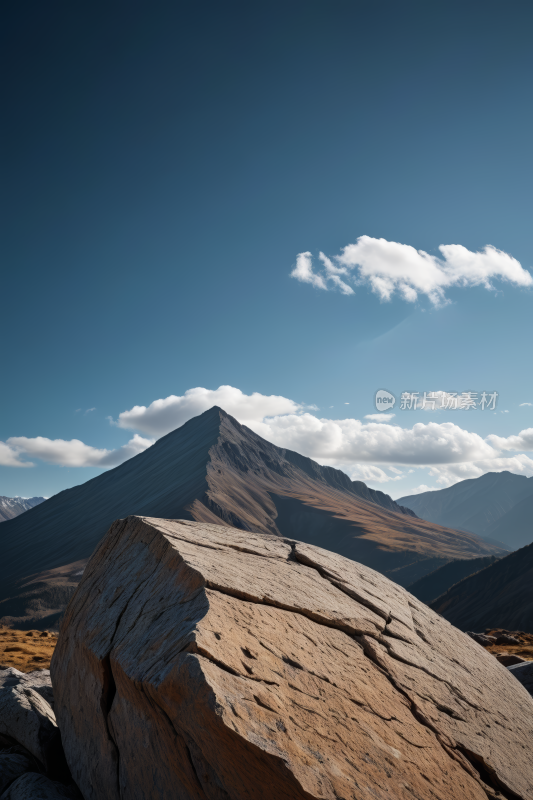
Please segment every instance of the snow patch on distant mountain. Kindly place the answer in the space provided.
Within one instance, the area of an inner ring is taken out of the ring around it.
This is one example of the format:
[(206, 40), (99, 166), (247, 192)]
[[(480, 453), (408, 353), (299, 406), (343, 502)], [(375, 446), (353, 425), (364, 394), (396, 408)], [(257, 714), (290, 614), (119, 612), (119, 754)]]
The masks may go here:
[(15, 517), (41, 503), (48, 498), (42, 497), (34, 497), (30, 498), (18, 497), (10, 497), (0, 496), (0, 522), (2, 522)]

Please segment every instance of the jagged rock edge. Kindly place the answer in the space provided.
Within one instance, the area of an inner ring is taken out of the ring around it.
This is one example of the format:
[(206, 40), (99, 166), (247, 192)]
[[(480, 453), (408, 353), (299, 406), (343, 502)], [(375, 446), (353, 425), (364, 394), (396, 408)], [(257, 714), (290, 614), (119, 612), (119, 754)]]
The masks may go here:
[[(320, 625), (339, 630), (362, 647), (365, 656), (387, 679), (396, 691), (407, 700), (409, 710), (417, 722), (430, 730), (446, 754), (460, 765), (480, 786), (491, 800), (512, 800), (518, 796), (500, 780), (494, 768), (486, 764), (481, 757), (458, 744), (445, 741), (446, 735), (437, 730), (417, 707), (416, 703), (395, 681), (384, 664), (380, 664), (364, 640), (368, 638), (386, 646), (385, 633), (392, 611), (385, 617), (382, 610), (377, 610), (362, 598), (358, 599), (348, 591), (346, 587), (329, 577), (328, 571), (309, 561), (304, 561), (304, 556), (296, 550), (298, 542), (280, 537), (283, 542), (291, 546), (291, 551), (286, 559), (273, 555), (268, 556), (256, 551), (250, 552), (237, 547), (231, 548), (255, 556), (271, 558), (281, 561), (295, 560), (307, 567), (316, 571), (319, 576), (357, 602), (378, 614), (385, 622), (383, 630), (375, 635), (361, 631), (348, 632), (342, 622), (317, 617), (311, 612), (272, 601), (268, 598), (258, 598), (239, 591), (232, 592), (210, 580), (206, 580), (204, 576), (187, 562), (179, 552), (177, 554), (188, 570), (200, 577), (202, 583), (197, 592), (185, 602), (190, 602), (197, 597), (200, 592), (206, 589), (247, 602), (273, 607), (303, 616)], [(163, 559), (164, 553), (147, 579), (146, 577), (132, 594), (119, 614), (111, 639), (109, 652), (101, 659), (103, 670), (107, 661), (111, 682), (116, 686), (110, 658), (112, 652), (123, 640), (122, 636), (118, 642), (114, 641), (121, 620), (134, 597), (156, 571)], [(248, 675), (241, 674), (214, 659), (194, 642), (188, 642), (177, 652), (186, 652), (204, 658), (220, 668), (239, 678), (269, 685), (271, 682), (255, 680)], [(105, 713), (102, 704), (101, 706), (107, 733), (116, 753), (118, 796), (121, 797), (119, 776), (120, 754), (115, 741), (110, 732), (107, 718), (111, 710), (112, 702)], [(163, 714), (169, 722), (172, 729), (183, 741), (188, 752), (188, 745), (181, 729), (177, 729), (161, 706), (150, 697), (150, 704)], [(493, 782), (500, 785), (492, 787), (483, 780), (480, 774), (474, 767), (470, 760), (480, 763)], [(437, 680), (441, 679), (419, 666), (403, 660), (387, 648), (389, 657), (394, 658), (422, 671)], [(168, 546), (172, 548), (172, 543), (169, 539), (191, 543), (179, 536), (171, 536), (167, 541)], [(145, 697), (149, 698), (140, 681), (136, 684)], [(142, 614), (141, 610), (125, 635), (132, 629)], [(262, 749), (247, 739), (249, 745), (264, 753)], [(193, 771), (199, 781), (192, 759), (190, 758)], [(446, 681), (441, 681), (456, 693), (455, 687), (451, 687)], [(210, 549), (223, 551), (225, 549), (206, 546)], [(295, 781), (299, 784), (297, 777), (291, 772)], [(371, 713), (376, 714), (371, 707), (367, 706)], [(276, 758), (275, 754), (269, 753), (269, 757)], [(324, 680), (323, 676), (316, 675), (320, 680)], [(198, 541), (194, 546), (203, 546)], [(189, 649), (192, 643), (196, 650)], [(127, 524), (127, 518), (120, 523)], [(475, 708), (466, 700), (467, 704)], [(279, 757), (284, 764), (283, 758)]]

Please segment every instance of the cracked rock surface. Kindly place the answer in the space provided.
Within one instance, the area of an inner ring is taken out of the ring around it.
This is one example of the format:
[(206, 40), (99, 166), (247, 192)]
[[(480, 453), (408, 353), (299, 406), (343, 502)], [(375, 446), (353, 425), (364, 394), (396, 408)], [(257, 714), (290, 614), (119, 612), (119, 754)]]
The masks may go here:
[(90, 561), (66, 613), (51, 666), (56, 712), (69, 766), (86, 800), (300, 800), (314, 798), (333, 800), (454, 800), (516, 797), (533, 800), (533, 700), (521, 684), (483, 648), (381, 574), (327, 551), (286, 539), (203, 523), (133, 517), (115, 522)]

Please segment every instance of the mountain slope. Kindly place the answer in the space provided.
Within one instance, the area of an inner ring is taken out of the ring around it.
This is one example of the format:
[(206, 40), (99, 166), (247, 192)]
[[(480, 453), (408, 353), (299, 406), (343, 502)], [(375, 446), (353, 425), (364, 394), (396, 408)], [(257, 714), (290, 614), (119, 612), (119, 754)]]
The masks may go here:
[[(479, 535), (500, 541), (511, 548), (524, 546), (533, 540), (533, 534), (527, 539), (532, 526), (527, 527), (527, 522), (530, 518), (527, 508), (533, 508), (533, 478), (528, 478), (505, 471), (500, 473), (487, 473), (479, 478), (462, 481), (448, 488), (402, 497), (397, 502), (410, 508), (420, 517), (437, 524), (474, 532)], [(506, 521), (508, 514), (523, 502), (525, 503), (524, 512), (518, 513), (516, 518), (512, 516)]]
[(228, 524), (249, 531), (295, 536), (361, 562), (390, 575), (396, 582), (408, 583), (453, 558), (472, 558), (490, 554), (496, 550), (475, 536), (446, 529), (416, 518), (381, 492), (373, 491), (360, 482), (352, 482), (344, 473), (267, 442), (220, 409), (213, 408), (164, 437), (140, 455), (82, 485), (62, 492), (20, 517), (0, 525), (0, 543), (2, 558), (0, 565), (0, 601), (12, 598), (8, 603), (0, 602), (0, 616), (22, 617), (28, 608), (28, 618), (62, 607), (61, 593), (72, 592), (73, 577), (81, 568), (71, 563), (88, 558), (112, 522), (133, 514)]
[(9, 519), (12, 519), (39, 504), (45, 501), (45, 497), (40, 497), (25, 498), (19, 497), (10, 497), (0, 496), (0, 522), (3, 522)]
[(430, 603), (460, 581), (489, 566), (497, 560), (495, 556), (488, 556), (483, 558), (454, 560), (426, 575), (406, 587), (410, 593), (426, 604)]
[(430, 604), (431, 608), (436, 611), (462, 630), (483, 631), (488, 628), (503, 628), (509, 630), (533, 631), (533, 543), (510, 554), (475, 574), (462, 580)]
[(491, 538), (508, 544), (514, 548), (522, 547), (533, 542), (533, 492), (519, 501), (506, 513), (489, 527), (484, 535)]

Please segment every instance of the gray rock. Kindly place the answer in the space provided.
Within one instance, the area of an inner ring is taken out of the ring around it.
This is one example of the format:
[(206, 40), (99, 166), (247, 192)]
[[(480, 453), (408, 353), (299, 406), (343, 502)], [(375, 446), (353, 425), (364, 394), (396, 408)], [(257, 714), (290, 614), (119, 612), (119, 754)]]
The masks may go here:
[(42, 696), (53, 709), (54, 703), (52, 682), (50, 676), (50, 671), (46, 669), (39, 669), (28, 673), (24, 673), (12, 667), (4, 667), (0, 666), (0, 688), (5, 685), (11, 684), (15, 679), (19, 684), (33, 688), (36, 692)]
[(399, 586), (373, 570), (328, 551), (296, 541), (207, 523), (132, 517), (115, 523), (91, 558), (78, 589), (67, 609), (51, 665), (57, 713), (69, 766), (86, 800), (338, 800), (342, 798), (394, 798), (400, 800), (483, 800), (506, 797), (533, 800), (533, 699), (494, 657)]
[(40, 692), (48, 688), (47, 684), (50, 680), (49, 674), (36, 676), (32, 672), (28, 676), (13, 668), (0, 672), (0, 733), (16, 741), (25, 748), (48, 769), (52, 766), (52, 761), (56, 758), (57, 749), (61, 747), (59, 731), (53, 710)]
[(0, 800), (63, 800), (66, 798), (69, 800), (82, 800), (81, 796), (77, 790), (73, 787), (68, 787), (60, 783), (53, 781), (42, 775), (35, 773), (26, 773), (13, 782), (5, 792), (0, 796)]
[[(517, 638), (511, 635), (507, 634), (499, 634), (494, 638), (496, 639), (495, 643), (498, 645), (520, 645), (521, 643)], [(491, 636), (487, 638), (492, 638)]]
[(496, 637), (488, 636), (484, 634), (470, 631), (466, 631), (467, 635), (469, 636), (480, 645), (484, 646), (496, 643)]
[(16, 779), (22, 775), (32, 770), (33, 766), (31, 760), (23, 755), (15, 753), (0, 753), (0, 794)]
[(496, 658), (503, 666), (507, 667), (521, 663), (525, 663), (527, 659), (524, 659), (519, 656), (511, 654), (501, 653), (496, 654)]
[(533, 661), (528, 661), (523, 663), (514, 665), (508, 667), (509, 672), (511, 672), (530, 694), (533, 695)]

